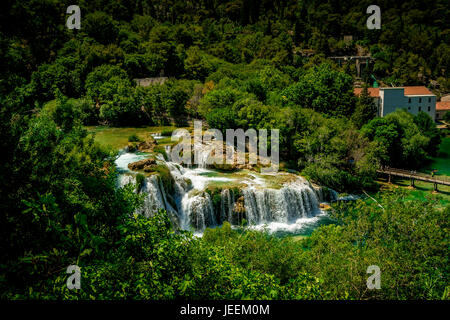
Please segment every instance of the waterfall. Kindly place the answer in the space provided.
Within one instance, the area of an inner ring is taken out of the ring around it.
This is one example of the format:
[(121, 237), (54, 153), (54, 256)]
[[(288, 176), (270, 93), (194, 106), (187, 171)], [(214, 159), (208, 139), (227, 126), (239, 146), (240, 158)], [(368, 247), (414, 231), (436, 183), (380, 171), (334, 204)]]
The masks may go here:
[(232, 190), (228, 189), (225, 189), (221, 191), (221, 212), (220, 216), (221, 222), (227, 221), (231, 223), (233, 223), (233, 210), (235, 201), (234, 198), (234, 194)]
[[(160, 209), (164, 209), (171, 215), (177, 212), (170, 204), (167, 199), (167, 195), (161, 180), (158, 175), (152, 175), (145, 178), (140, 190), (134, 190), (145, 195), (143, 205), (139, 208), (137, 208), (136, 213), (145, 215), (146, 217), (150, 216)], [(128, 174), (123, 174), (119, 175), (118, 182), (118, 187), (123, 187), (129, 183), (134, 184), (136, 183), (136, 177)]]
[(168, 161), (172, 161), (171, 154), (171, 149), (170, 145), (166, 145), (164, 148), (167, 158)]
[(213, 205), (210, 196), (206, 193), (201, 194), (193, 196), (186, 199), (183, 203), (183, 212), (189, 223), (189, 226), (195, 227), (195, 230), (199, 230), (203, 231), (207, 226), (213, 226), (217, 225), (216, 218), (215, 220)]
[[(314, 187), (307, 181), (300, 177), (285, 173), (279, 173), (276, 178), (282, 178), (279, 183), (274, 185), (275, 177), (258, 175), (253, 172), (242, 172), (246, 176), (218, 175), (216, 171), (206, 169), (206, 161), (210, 152), (203, 152), (200, 158), (204, 160), (199, 168), (187, 168), (175, 163), (166, 160), (161, 155), (156, 157), (159, 164), (167, 166), (172, 180), (170, 187), (164, 185), (161, 178), (156, 174), (145, 177), (139, 192), (145, 195), (144, 202), (141, 208), (137, 209), (137, 213), (150, 216), (159, 209), (165, 209), (176, 225), (183, 229), (202, 231), (208, 227), (219, 225), (226, 221), (234, 225), (238, 225), (244, 217), (250, 225), (259, 225), (273, 223), (292, 224), (301, 219), (313, 217), (320, 213), (319, 204), (325, 196), (320, 187)], [(221, 183), (220, 202), (213, 203), (211, 196), (205, 189), (213, 182)], [(135, 183), (134, 172), (120, 174), (118, 178), (118, 186), (122, 187), (129, 183)], [(125, 152), (117, 162), (124, 170), (127, 166), (127, 161), (134, 161), (137, 157)], [(228, 181), (239, 184), (237, 195), (235, 189), (227, 188)], [(337, 195), (330, 189), (330, 195), (333, 199)], [(170, 194), (167, 190), (171, 190)]]
[(318, 211), (318, 207), (319, 201), (316, 194), (309, 184), (302, 182), (286, 185), (279, 189), (258, 189), (253, 187), (247, 188), (243, 190), (244, 198), (244, 203), (247, 221), (251, 224), (257, 224), (273, 222), (289, 223), (293, 222), (299, 218), (305, 218), (315, 215)]
[(212, 157), (212, 152), (214, 148), (214, 144), (213, 143), (207, 144), (200, 143), (196, 143), (195, 145), (194, 143), (194, 151), (196, 155), (197, 164), (199, 168), (207, 168), (208, 166), (208, 161), (210, 161), (210, 157)]
[(154, 175), (146, 178), (140, 191), (141, 193), (145, 193), (146, 195), (144, 199), (144, 203), (142, 209), (141, 209), (143, 214), (148, 217), (149, 216), (159, 209), (164, 209), (168, 210), (167, 205), (164, 188), (159, 182), (158, 176)]
[(118, 176), (117, 185), (120, 189), (121, 188), (128, 184), (132, 183), (132, 184), (136, 183), (135, 178), (134, 176), (126, 174), (121, 174)]

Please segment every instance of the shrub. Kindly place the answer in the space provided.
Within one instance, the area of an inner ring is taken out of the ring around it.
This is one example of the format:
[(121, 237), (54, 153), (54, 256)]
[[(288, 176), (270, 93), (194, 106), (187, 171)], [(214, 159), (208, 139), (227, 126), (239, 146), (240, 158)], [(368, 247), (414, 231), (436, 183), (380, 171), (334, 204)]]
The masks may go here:
[(163, 131), (162, 129), (161, 136), (171, 136), (174, 130), (172, 129), (164, 129)]
[(145, 176), (143, 174), (139, 173), (138, 175), (137, 173), (136, 180), (137, 189), (138, 191), (143, 187), (145, 180)]
[(140, 140), (140, 138), (134, 133), (128, 137), (128, 141), (131, 142), (139, 142)]
[(446, 122), (450, 122), (450, 111), (448, 111), (444, 114), (443, 118)]

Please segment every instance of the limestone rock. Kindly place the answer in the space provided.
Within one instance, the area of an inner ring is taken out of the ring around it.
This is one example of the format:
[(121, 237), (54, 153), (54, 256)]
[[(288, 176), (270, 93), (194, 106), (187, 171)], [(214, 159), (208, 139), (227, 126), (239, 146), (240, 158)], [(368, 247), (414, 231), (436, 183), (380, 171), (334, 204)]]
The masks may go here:
[(133, 171), (137, 171), (142, 170), (146, 172), (150, 172), (155, 171), (157, 164), (156, 165), (156, 160), (153, 158), (147, 158), (149, 159), (144, 159), (136, 162), (130, 163), (128, 164), (128, 168)]
[(153, 152), (154, 147), (157, 145), (156, 141), (153, 137), (149, 137), (146, 141), (140, 142), (139, 141), (136, 145), (137, 150), (141, 151), (142, 152)]

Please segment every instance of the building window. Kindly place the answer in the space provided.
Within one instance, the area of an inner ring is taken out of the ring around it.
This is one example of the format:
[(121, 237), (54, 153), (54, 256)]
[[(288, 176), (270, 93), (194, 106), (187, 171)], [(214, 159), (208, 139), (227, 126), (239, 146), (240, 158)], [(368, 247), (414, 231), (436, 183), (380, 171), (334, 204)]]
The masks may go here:
[(409, 98), (408, 101), (408, 103), (411, 103), (411, 98)]
[(419, 103), (423, 102), (422, 101), (422, 98), (419, 98)]
[(411, 110), (411, 107), (408, 107), (408, 110)]
[(428, 107), (428, 111), (431, 111), (431, 107), (429, 105)]
[(428, 102), (431, 103), (431, 98), (428, 98)]
[(419, 107), (418, 109), (419, 113), (421, 111), (421, 107)]

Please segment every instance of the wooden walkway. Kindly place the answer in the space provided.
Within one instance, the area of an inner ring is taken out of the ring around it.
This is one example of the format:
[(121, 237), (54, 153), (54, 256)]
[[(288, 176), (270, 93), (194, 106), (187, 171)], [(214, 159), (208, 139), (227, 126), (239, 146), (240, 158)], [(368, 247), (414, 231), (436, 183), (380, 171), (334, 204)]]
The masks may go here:
[(378, 173), (387, 174), (388, 176), (388, 181), (391, 182), (391, 176), (395, 176), (410, 179), (410, 184), (413, 188), (415, 186), (414, 184), (415, 180), (433, 183), (434, 185), (434, 190), (438, 192), (438, 185), (443, 185), (450, 186), (450, 177), (444, 176), (432, 176), (428, 174), (413, 171), (409, 170), (397, 169), (399, 168), (384, 167), (377, 170)]

